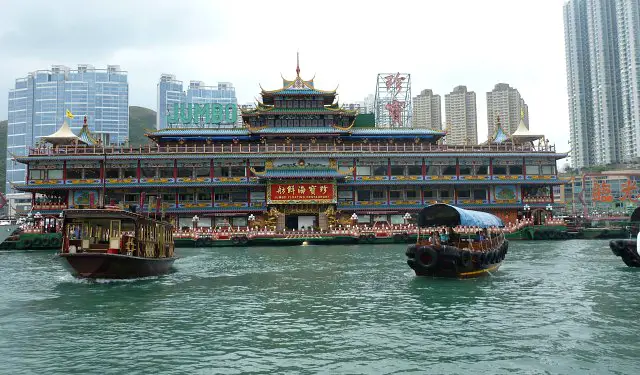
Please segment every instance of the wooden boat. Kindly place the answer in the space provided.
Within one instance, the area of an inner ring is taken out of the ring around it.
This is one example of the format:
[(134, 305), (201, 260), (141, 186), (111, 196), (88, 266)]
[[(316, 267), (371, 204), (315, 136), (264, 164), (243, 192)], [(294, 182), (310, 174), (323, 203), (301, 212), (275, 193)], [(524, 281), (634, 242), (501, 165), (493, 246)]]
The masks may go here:
[(639, 247), (640, 241), (640, 233), (637, 233), (637, 240), (614, 240), (610, 241), (610, 247), (613, 253), (617, 256), (621, 257), (623, 261), (627, 266), (632, 267), (640, 267), (640, 251)]
[(105, 279), (122, 279), (161, 275), (169, 272), (175, 260), (172, 225), (168, 222), (155, 220), (149, 217), (117, 208), (103, 208), (101, 209), (72, 209), (64, 210), (63, 235), (63, 242), (61, 251), (58, 255), (73, 275), (80, 278)]
[[(418, 216), (418, 225), (419, 229), (417, 243), (408, 247), (406, 252), (408, 265), (414, 270), (417, 276), (429, 276), (459, 278), (469, 278), (481, 276), (497, 270), (501, 265), (508, 251), (508, 242), (499, 228), (503, 227), (502, 221), (494, 215), (483, 212), (468, 210), (445, 204), (434, 204), (423, 209)], [(438, 232), (442, 233), (443, 228), (449, 234), (442, 242), (438, 236), (433, 236), (434, 228), (438, 228)], [(483, 235), (476, 238), (476, 232), (480, 232)], [(454, 228), (459, 228), (457, 233)]]

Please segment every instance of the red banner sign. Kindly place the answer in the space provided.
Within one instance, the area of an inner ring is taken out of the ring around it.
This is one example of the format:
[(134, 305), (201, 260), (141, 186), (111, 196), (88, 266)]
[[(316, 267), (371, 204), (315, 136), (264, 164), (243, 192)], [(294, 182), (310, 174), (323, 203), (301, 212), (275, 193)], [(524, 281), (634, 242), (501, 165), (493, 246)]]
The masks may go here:
[(280, 203), (284, 204), (289, 203), (336, 203), (336, 191), (335, 184), (331, 183), (277, 183), (275, 184), (269, 184), (267, 193), (268, 203)]

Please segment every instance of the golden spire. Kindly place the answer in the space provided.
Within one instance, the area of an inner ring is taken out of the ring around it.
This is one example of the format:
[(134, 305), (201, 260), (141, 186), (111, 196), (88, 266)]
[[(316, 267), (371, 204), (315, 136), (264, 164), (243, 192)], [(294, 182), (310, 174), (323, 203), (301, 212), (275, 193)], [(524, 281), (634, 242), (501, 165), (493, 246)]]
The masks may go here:
[(300, 72), (299, 63), (299, 51), (297, 51), (297, 64), (296, 71), (298, 77)]

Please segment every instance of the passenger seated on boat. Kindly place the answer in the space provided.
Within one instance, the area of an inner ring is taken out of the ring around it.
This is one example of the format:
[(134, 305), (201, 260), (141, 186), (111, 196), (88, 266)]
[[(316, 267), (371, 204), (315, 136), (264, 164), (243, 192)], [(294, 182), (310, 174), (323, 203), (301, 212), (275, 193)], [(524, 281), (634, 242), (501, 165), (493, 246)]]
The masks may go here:
[(449, 234), (448, 234), (446, 229), (442, 229), (442, 230), (439, 236), (440, 238), (440, 242), (443, 244), (445, 244), (449, 242)]

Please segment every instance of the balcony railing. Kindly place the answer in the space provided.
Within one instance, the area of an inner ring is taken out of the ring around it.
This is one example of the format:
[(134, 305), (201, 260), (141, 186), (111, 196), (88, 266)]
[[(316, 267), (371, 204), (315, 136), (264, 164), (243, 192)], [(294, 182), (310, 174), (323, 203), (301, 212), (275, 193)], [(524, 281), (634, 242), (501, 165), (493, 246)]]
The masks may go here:
[(412, 143), (390, 144), (366, 144), (362, 143), (356, 144), (281, 144), (241, 143), (239, 144), (209, 144), (164, 146), (152, 145), (135, 147), (115, 146), (66, 146), (29, 148), (29, 156), (80, 155), (123, 155), (172, 154), (271, 154), (296, 153), (396, 153), (419, 152), (454, 153), (467, 152), (486, 152), (490, 153), (511, 152), (527, 152), (556, 153), (555, 145), (539, 147), (523, 144), (473, 145), (474, 146), (456, 145), (418, 144)]

